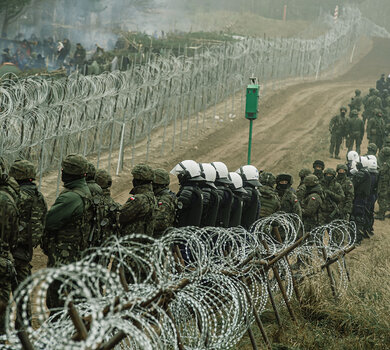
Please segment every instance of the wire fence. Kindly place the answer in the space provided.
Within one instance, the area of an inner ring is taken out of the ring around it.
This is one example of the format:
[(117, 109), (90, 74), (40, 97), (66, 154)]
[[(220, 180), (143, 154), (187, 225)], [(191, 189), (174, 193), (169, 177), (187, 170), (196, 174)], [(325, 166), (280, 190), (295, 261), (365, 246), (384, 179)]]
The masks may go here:
[[(94, 76), (86, 76), (76, 73), (64, 78), (53, 80), (32, 76), (28, 78), (3, 77), (0, 83), (0, 155), (11, 161), (18, 158), (26, 158), (39, 164), (39, 176), (50, 170), (60, 169), (62, 158), (71, 151), (95, 156), (97, 168), (101, 166), (102, 153), (109, 154), (106, 165), (110, 173), (114, 170), (117, 174), (122, 170), (125, 159), (133, 165), (137, 141), (147, 140), (143, 153), (148, 161), (153, 131), (162, 130), (156, 141), (161, 142), (161, 154), (174, 150), (184, 137), (188, 137), (191, 128), (197, 130), (217, 117), (216, 106), (225, 100), (224, 116), (234, 116), (243, 106), (243, 90), (252, 75), (257, 77), (262, 85), (262, 94), (279, 83), (291, 78), (305, 78), (316, 79), (343, 57), (349, 59), (359, 38), (364, 35), (390, 37), (389, 33), (362, 17), (357, 9), (348, 8), (336, 24), (330, 16), (321, 19), (329, 24), (330, 30), (315, 40), (293, 39), (258, 39), (248, 38), (240, 41), (198, 50), (194, 57), (150, 57), (146, 65), (134, 64), (123, 72), (116, 71)], [(233, 96), (229, 104), (228, 98)]]
[[(103, 246), (89, 252), (82, 260), (67, 266), (39, 270), (21, 285), (15, 293), (7, 311), (7, 336), (10, 350), (23, 349), (174, 349), (233, 349), (246, 332), (253, 336), (251, 327), (257, 325), (262, 332), (265, 345), (271, 348), (260, 317), (265, 310), (271, 308), (280, 326), (282, 321), (279, 315), (280, 308), (287, 307), (292, 320), (296, 320), (290, 301), (295, 296), (300, 302), (299, 285), (290, 264), (294, 261), (300, 261), (300, 279), (316, 276), (322, 271), (327, 270), (333, 295), (337, 297), (347, 288), (349, 276), (344, 256), (354, 248), (355, 224), (339, 220), (306, 234), (298, 215), (275, 214), (270, 217), (257, 221), (248, 232), (241, 227), (226, 229), (210, 227), (201, 229), (193, 227), (171, 229), (159, 240), (136, 234), (120, 238), (112, 237)], [(58, 292), (66, 302), (49, 316), (45, 303), (48, 287), (55, 280), (60, 282)], [(33, 305), (35, 324), (33, 328), (27, 314), (29, 302)], [(18, 309), (23, 323), (18, 332), (15, 326), (15, 319)], [(330, 271), (333, 264), (338, 268)]]

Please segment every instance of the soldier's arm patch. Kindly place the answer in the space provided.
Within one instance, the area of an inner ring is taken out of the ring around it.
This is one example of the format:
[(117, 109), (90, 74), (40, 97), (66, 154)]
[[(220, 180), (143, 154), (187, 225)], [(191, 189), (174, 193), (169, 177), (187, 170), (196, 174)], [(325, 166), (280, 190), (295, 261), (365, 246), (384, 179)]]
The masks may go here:
[(298, 201), (298, 199), (296, 199), (295, 198), (294, 203), (297, 203)]
[(132, 196), (128, 198), (130, 199), (128, 200), (134, 201), (135, 199), (136, 198)]
[(158, 202), (159, 207), (160, 206), (163, 205), (163, 202)]
[(312, 200), (316, 200), (316, 198), (315, 197), (311, 197)]

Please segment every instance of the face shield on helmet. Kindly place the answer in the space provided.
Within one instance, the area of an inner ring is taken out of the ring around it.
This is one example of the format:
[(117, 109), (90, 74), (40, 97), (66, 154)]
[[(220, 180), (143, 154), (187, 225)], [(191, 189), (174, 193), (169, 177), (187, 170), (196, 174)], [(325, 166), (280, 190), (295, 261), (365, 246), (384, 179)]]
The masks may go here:
[(170, 172), (173, 176), (174, 175), (178, 176), (180, 182), (189, 181), (205, 181), (205, 180), (201, 175), (201, 170), (198, 163), (192, 160), (186, 160), (177, 164)]
[(254, 186), (261, 186), (260, 182), (259, 181), (259, 172), (257, 168), (251, 165), (245, 165), (236, 170), (236, 173), (240, 174), (244, 182), (248, 183)]
[(227, 166), (222, 162), (212, 162), (211, 165), (215, 168), (217, 176), (216, 181), (221, 182), (219, 183), (231, 184), (231, 182), (228, 176), (229, 172)]
[(359, 154), (355, 151), (349, 151), (347, 155), (347, 159), (348, 161), (352, 161), (359, 162)]
[(234, 172), (230, 172), (229, 175), (229, 177), (232, 182), (233, 187), (235, 192), (240, 192), (244, 194), (248, 193), (247, 192), (243, 187), (243, 182), (242, 178), (238, 173)]
[(214, 183), (216, 179), (217, 175), (216, 169), (209, 163), (199, 163), (200, 168), (202, 173), (202, 175), (205, 179), (207, 183), (208, 184), (215, 188), (216, 188), (215, 184)]

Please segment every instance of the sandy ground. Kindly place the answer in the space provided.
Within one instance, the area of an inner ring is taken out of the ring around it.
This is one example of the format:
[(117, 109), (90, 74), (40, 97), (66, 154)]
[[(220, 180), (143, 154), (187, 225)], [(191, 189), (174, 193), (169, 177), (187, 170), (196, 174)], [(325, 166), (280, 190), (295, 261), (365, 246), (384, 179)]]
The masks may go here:
[[(381, 72), (389, 72), (390, 41), (375, 38), (372, 46), (366, 41), (355, 61), (346, 73), (337, 77), (311, 82), (290, 82), (277, 91), (268, 88), (267, 95), (260, 101), (260, 118), (254, 122), (252, 157), (252, 164), (259, 168), (276, 174), (280, 172), (289, 172), (297, 179), (297, 174), (302, 167), (310, 167), (315, 158), (325, 160), (326, 166), (335, 167), (339, 161), (329, 158), (328, 152), (329, 142), (328, 124), (330, 119), (338, 110), (341, 105), (347, 105), (357, 87), (366, 93), (369, 87), (373, 87)], [(222, 161), (226, 163), (230, 170), (234, 171), (246, 162), (248, 133), (248, 122), (239, 111), (240, 103), (240, 95), (235, 95), (236, 118), (232, 119), (225, 117), (223, 122), (215, 121), (212, 114), (212, 109), (205, 114), (205, 127), (197, 129), (195, 119), (191, 120), (189, 137), (184, 137), (181, 143), (178, 139), (174, 152), (170, 143), (166, 143), (164, 155), (161, 154), (161, 144), (162, 130), (155, 130), (150, 148), (149, 163), (155, 167), (163, 167), (169, 171), (178, 162), (185, 159), (193, 159), (201, 162)], [(126, 148), (124, 169), (120, 176), (115, 176), (112, 191), (113, 197), (122, 204), (127, 200), (128, 193), (131, 187), (131, 148)], [(43, 193), (47, 196), (49, 205), (53, 202), (55, 197), (56, 172), (45, 176), (42, 186)], [(32, 262), (34, 270), (44, 267), (47, 259), (38, 248)], [(143, 161), (146, 140), (139, 143), (135, 149), (134, 162)], [(225, 103), (217, 106), (217, 114), (222, 115), (225, 108)], [(381, 230), (388, 225), (387, 221), (375, 225), (377, 230)], [(172, 188), (177, 190), (177, 181), (172, 177)], [(363, 141), (362, 151), (366, 150), (367, 140)], [(345, 157), (346, 151), (345, 146), (341, 152), (341, 157)], [(115, 172), (116, 162), (113, 161), (112, 172)], [(103, 156), (102, 165), (107, 161), (107, 156)], [(199, 123), (201, 126), (203, 117), (199, 115)], [(167, 133), (174, 132), (168, 128)], [(114, 159), (118, 154), (114, 152)]]

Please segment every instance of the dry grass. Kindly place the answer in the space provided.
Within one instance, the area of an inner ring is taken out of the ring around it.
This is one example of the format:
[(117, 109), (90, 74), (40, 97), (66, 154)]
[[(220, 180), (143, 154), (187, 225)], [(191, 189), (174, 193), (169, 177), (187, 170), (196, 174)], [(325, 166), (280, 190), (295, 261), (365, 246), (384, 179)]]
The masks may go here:
[[(376, 234), (370, 241), (366, 241), (347, 258), (351, 278), (351, 282), (347, 291), (336, 300), (332, 296), (328, 280), (325, 273), (303, 283), (300, 288), (303, 295), (303, 303), (302, 308), (293, 300), (294, 309), (299, 322), (295, 325), (291, 320), (285, 308), (281, 311), (284, 328), (280, 331), (274, 321), (272, 313), (265, 313), (263, 317), (268, 336), (273, 340), (273, 349), (319, 349), (324, 350), (343, 349), (347, 350), (374, 349), (390, 349), (390, 343), (390, 238), (385, 234)], [(245, 338), (237, 347), (237, 349), (251, 349), (249, 339)], [(253, 328), (255, 332), (258, 345), (263, 345), (261, 336), (254, 324)], [(378, 223), (382, 232), (387, 232), (385, 223)], [(336, 266), (331, 267), (336, 273)]]

